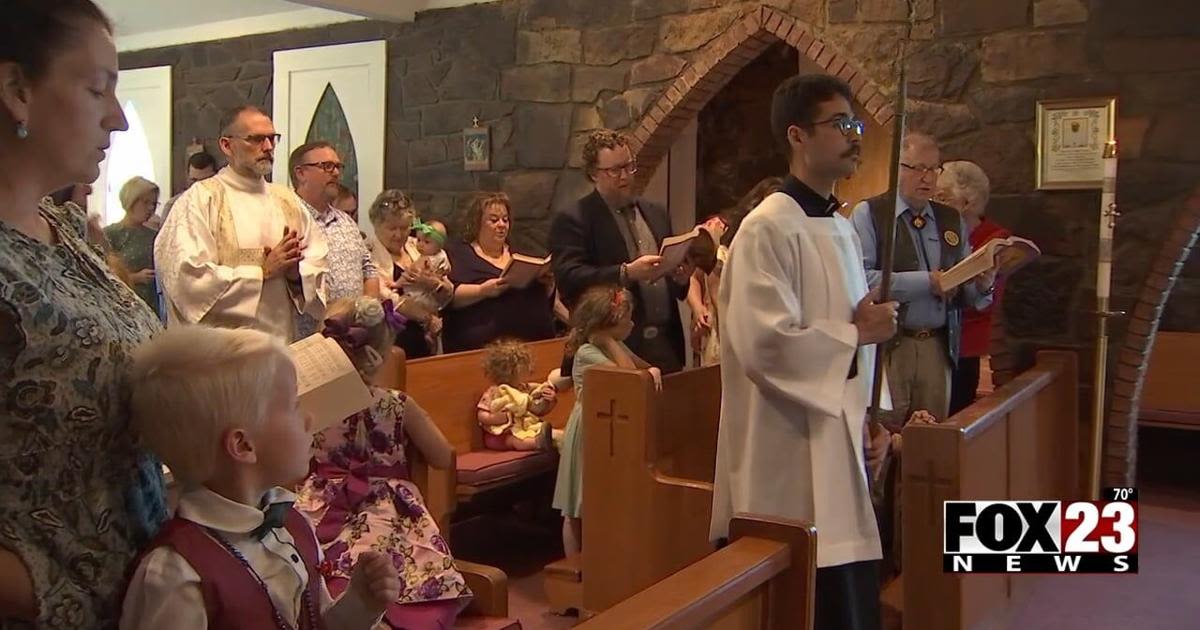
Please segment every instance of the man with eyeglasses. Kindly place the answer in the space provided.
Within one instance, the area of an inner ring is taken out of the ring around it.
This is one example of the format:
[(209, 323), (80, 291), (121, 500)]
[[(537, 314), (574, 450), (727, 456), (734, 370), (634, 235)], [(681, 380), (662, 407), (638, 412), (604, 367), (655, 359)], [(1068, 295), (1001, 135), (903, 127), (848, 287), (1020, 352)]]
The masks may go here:
[[(334, 147), (326, 141), (313, 141), (297, 147), (289, 156), (289, 174), (292, 186), (327, 241), (328, 250), (327, 261), (329, 273), (326, 289), (326, 301), (330, 304), (339, 299), (368, 295), (379, 297), (380, 283), (377, 267), (355, 221), (345, 213), (334, 208), (333, 204), (343, 188), (340, 181), (344, 167)], [(297, 323), (299, 335), (303, 337), (319, 331), (320, 319), (303, 313)]]
[(887, 424), (897, 432), (914, 411), (925, 410), (943, 422), (948, 415), (951, 367), (957, 361), (961, 331), (962, 309), (967, 305), (984, 310), (991, 302), (995, 278), (995, 267), (955, 290), (942, 292), (939, 281), (941, 275), (971, 253), (963, 218), (954, 208), (932, 201), (942, 169), (938, 144), (932, 136), (916, 131), (907, 132), (902, 143), (899, 186), (900, 206), (886, 193), (858, 203), (851, 216), (862, 243), (864, 269), (873, 288), (881, 282), (882, 241), (877, 237), (889, 212), (895, 216), (894, 267), (889, 295), (900, 302), (900, 333), (886, 349), (885, 361), (893, 408)]
[(789, 173), (780, 192), (767, 196), (741, 223), (725, 263), (719, 292), (722, 396), (710, 536), (715, 540), (729, 537), (729, 521), (742, 512), (813, 523), (818, 529), (815, 582), (815, 629), (820, 630), (879, 630), (881, 624), (878, 571), (881, 548), (865, 470), (881, 462), (891, 441), (885, 430), (868, 431), (866, 414), (871, 392), (875, 346), (895, 334), (896, 303), (876, 303), (877, 294), (869, 293), (853, 227), (838, 211), (841, 204), (832, 193), (836, 182), (853, 174), (860, 164), (862, 123), (855, 118), (848, 84), (829, 75), (808, 75), (789, 78), (774, 91), (770, 130), (789, 160)]
[(229, 163), (216, 176), (196, 183), (183, 193), (164, 224), (155, 243), (155, 259), (167, 305), (168, 325), (201, 324), (232, 328), (247, 327), (265, 331), (289, 342), (299, 338), (295, 321), (302, 312), (320, 319), (324, 314), (328, 270), (326, 239), (295, 193), (285, 187), (267, 181), (273, 166), (275, 149), (280, 138), (269, 116), (254, 106), (241, 106), (226, 113), (221, 120), (219, 147)]
[(677, 372), (684, 367), (685, 343), (678, 302), (686, 297), (688, 281), (695, 268), (687, 261), (677, 269), (664, 269), (659, 251), (663, 239), (671, 235), (671, 220), (665, 207), (636, 197), (633, 189), (636, 166), (627, 139), (616, 131), (603, 129), (592, 133), (583, 149), (584, 170), (595, 186), (593, 191), (556, 215), (550, 230), (549, 243), (556, 282), (568, 308), (590, 287), (605, 284), (628, 286), (634, 294), (633, 331), (626, 341), (629, 348), (642, 359), (666, 373)]

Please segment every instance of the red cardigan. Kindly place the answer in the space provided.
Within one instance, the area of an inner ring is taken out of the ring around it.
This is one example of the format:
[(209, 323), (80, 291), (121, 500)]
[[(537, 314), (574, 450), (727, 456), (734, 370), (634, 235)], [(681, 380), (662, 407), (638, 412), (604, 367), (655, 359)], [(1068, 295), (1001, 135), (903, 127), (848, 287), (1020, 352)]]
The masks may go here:
[[(991, 306), (981, 311), (968, 307), (964, 312), (960, 353), (960, 357), (979, 357), (988, 354), (993, 311), (999, 306), (1002, 296), (1004, 285), (998, 277)], [(1005, 238), (1011, 235), (1010, 231), (983, 217), (980, 224), (971, 231), (969, 238), (972, 251), (976, 250), (988, 241), (997, 238)]]

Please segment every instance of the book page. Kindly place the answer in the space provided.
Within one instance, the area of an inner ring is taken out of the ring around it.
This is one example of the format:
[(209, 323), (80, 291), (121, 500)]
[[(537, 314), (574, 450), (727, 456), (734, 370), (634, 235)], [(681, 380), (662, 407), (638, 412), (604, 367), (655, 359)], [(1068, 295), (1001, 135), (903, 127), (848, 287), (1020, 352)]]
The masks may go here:
[(317, 333), (292, 344), (293, 358), (296, 367), (298, 391), (302, 395), (336, 379), (348, 371), (354, 371), (353, 365), (335, 341)]
[(293, 361), (296, 366), (299, 406), (302, 411), (312, 416), (311, 432), (319, 432), (370, 406), (372, 402), (372, 397), (361, 376), (336, 341), (318, 333), (292, 344)]
[(995, 262), (1002, 274), (1007, 275), (1036, 258), (1040, 255), (1040, 249), (1029, 240), (1014, 236), (1003, 239), (994, 239), (989, 241), (942, 275), (940, 283), (942, 290), (946, 291), (963, 284), (990, 269)]

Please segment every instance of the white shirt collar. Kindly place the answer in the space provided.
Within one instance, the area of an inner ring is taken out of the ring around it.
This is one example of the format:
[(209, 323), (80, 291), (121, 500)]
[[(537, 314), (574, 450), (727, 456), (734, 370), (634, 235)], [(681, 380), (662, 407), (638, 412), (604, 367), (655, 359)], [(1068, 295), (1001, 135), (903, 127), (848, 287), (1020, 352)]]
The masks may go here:
[(236, 190), (248, 193), (259, 194), (265, 194), (268, 189), (268, 184), (263, 177), (249, 178), (241, 175), (234, 171), (232, 167), (227, 165), (216, 176), (226, 185)]
[(239, 503), (221, 495), (205, 487), (186, 491), (180, 497), (177, 513), (179, 517), (193, 522), (201, 526), (220, 531), (238, 534), (248, 534), (260, 526), (264, 519), (263, 508), (275, 502), (294, 502), (298, 499), (295, 494), (281, 487), (272, 488), (264, 495), (259, 507)]

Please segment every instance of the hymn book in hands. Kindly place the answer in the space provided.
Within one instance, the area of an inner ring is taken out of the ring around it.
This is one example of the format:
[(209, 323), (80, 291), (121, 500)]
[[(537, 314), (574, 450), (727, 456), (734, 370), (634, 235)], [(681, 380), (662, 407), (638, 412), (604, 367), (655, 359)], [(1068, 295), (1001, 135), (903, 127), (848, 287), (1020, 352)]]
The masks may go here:
[(370, 391), (353, 364), (335, 340), (318, 333), (291, 344), (292, 356), (297, 372), (297, 382), (300, 410), (312, 415), (311, 433), (317, 433), (370, 406), (373, 401)]
[(503, 271), (500, 277), (511, 287), (517, 289), (524, 289), (544, 274), (549, 268), (551, 261), (551, 257), (539, 258), (513, 253), (509, 263)]
[(668, 237), (663, 239), (660, 249), (660, 255), (662, 259), (660, 265), (666, 274), (674, 272), (679, 266), (685, 262), (693, 240), (701, 235), (702, 231), (699, 225), (688, 232), (678, 235)]
[(1040, 256), (1040, 249), (1031, 241), (1013, 235), (1007, 238), (990, 240), (950, 269), (943, 272), (939, 283), (942, 291), (946, 292), (961, 285), (987, 271), (995, 264), (998, 268), (998, 276), (1007, 277), (1026, 264)]

